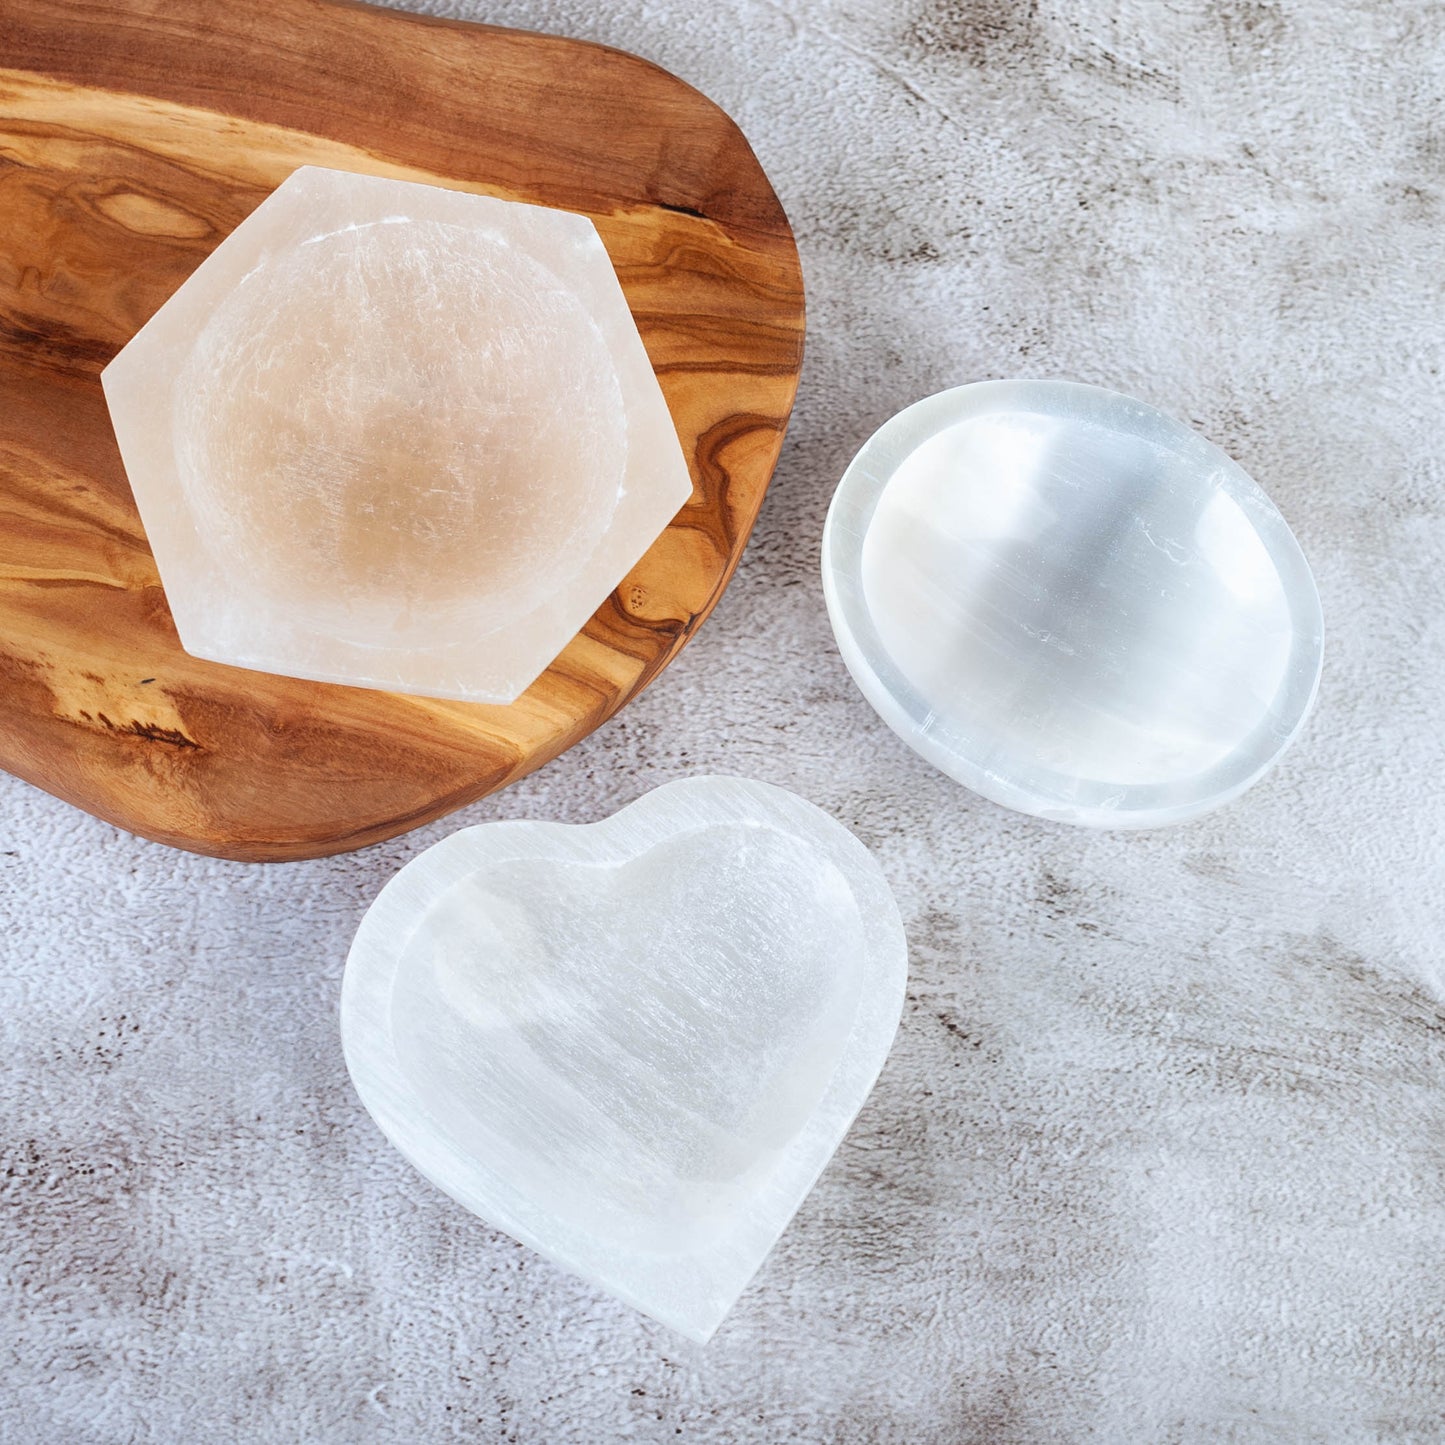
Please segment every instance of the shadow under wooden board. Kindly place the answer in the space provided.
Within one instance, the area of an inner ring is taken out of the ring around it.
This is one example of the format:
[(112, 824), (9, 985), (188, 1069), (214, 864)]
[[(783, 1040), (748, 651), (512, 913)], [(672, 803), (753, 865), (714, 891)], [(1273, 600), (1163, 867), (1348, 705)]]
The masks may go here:
[[(653, 681), (715, 605), (739, 559), (777, 458), (801, 368), (804, 292), (796, 250), (782, 209), (739, 130), (713, 103), (651, 63), (597, 45), (321, 0), (195, 0), (168, 6), (149, 0), (0, 0), (0, 767), (130, 831), (185, 849), (245, 860), (295, 859), (352, 850), (426, 822), (516, 780), (577, 742)], [(509, 707), (452, 703), (290, 679), (198, 661), (181, 651), (117, 452), (98, 380), (100, 370), (211, 250), (294, 168), (307, 163), (412, 179), (589, 214), (616, 267), (690, 460), (694, 492), (678, 517), (541, 678)]]

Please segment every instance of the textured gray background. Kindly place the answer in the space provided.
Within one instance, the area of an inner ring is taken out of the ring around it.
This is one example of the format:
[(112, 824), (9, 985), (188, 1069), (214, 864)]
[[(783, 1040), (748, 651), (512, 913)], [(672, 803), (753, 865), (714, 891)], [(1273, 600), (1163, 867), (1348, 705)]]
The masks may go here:
[[(847, 3), (521, 0), (435, 6), (436, 11), (598, 38), (655, 58), (724, 104), (751, 138), (794, 221), (810, 284), (810, 355), (791, 435), (756, 536), (730, 594), (686, 656), (627, 714), (531, 781), (452, 820), (350, 858), (269, 869), (204, 861), (140, 842), (0, 777), (0, 1362), (0, 1437), (7, 1441), (900, 1441), (1420, 1441), (1445, 1439), (1445, 972), (1441, 954), (1445, 484), (1440, 468), (1445, 12), (1429, 4)], [(515, 816), (596, 819), (665, 778), (721, 770), (786, 784), (830, 810), (873, 846), (897, 891), (912, 942), (911, 992), (893, 1055), (857, 1127), (712, 1345), (689, 1347), (470, 1219), (387, 1150), (347, 1087), (335, 1024), (342, 958), (363, 906), (399, 864), (461, 822)], [(899, 406), (950, 383), (1009, 374), (1066, 375), (1131, 391), (1196, 423), (1258, 477), (1292, 522), (1317, 571), (1329, 625), (1322, 702), (1302, 739), (1271, 778), (1228, 810), (1170, 832), (1118, 836), (1044, 826), (977, 802), (906, 753), (856, 695), (830, 643), (815, 566), (830, 487), (867, 433)]]

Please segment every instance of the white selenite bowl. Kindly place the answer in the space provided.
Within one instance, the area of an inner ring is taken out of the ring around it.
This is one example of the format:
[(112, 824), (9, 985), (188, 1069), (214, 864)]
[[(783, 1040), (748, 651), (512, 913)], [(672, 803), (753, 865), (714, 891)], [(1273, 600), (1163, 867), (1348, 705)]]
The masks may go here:
[(1297, 735), (1313, 703), (1321, 670), (1322, 624), (1319, 594), (1300, 547), (1273, 503), (1240, 467), (1195, 431), (1154, 408), (1112, 391), (1070, 382), (1021, 380), (974, 383), (926, 398), (893, 417), (868, 440), (847, 470), (830, 506), (823, 542), (823, 586), (838, 645), (853, 678), (879, 714), (908, 745), (951, 777), (999, 804), (1042, 818), (1102, 827), (1148, 827), (1184, 821), (1233, 799), (1261, 777)]

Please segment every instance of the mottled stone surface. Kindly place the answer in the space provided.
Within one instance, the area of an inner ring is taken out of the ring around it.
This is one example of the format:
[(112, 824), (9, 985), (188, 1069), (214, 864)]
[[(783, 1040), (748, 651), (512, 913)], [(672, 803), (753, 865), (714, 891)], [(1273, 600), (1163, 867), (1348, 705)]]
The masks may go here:
[(671, 418), (605, 249), (587, 217), (409, 182), (302, 166), (233, 231), (110, 364), (102, 377), (120, 448), (183, 645), (196, 656), (289, 675), (475, 701), (509, 702), (531, 683), (616, 586), (690, 495), (689, 473)]
[[(1438, 98), (1445, 19), (1413, 3), (842, 4), (502, 1), (437, 9), (593, 37), (643, 52), (703, 88), (739, 118), (789, 209), (809, 276), (809, 363), (781, 466), (737, 580), (682, 659), (618, 719), (534, 777), (446, 822), (350, 857), (257, 869), (137, 843), (10, 778), (0, 778), (0, 1250), (0, 1436), (57, 1445), (229, 1440), (857, 1445), (1438, 1443), (1445, 1393), (1445, 971), (1441, 964), (1445, 677), (1445, 477), (1441, 473), (1439, 292), (1445, 173)], [(464, 823), (538, 816), (582, 823), (612, 813), (660, 782), (707, 770), (774, 781), (825, 807), (875, 851), (898, 899), (911, 945), (909, 996), (891, 1057), (854, 1127), (743, 1300), (699, 1351), (476, 1222), (390, 1149), (355, 1099), (341, 1056), (335, 1005), (346, 952), (365, 906), (402, 863)], [(1278, 768), (1231, 806), (1167, 831), (1126, 834), (1055, 827), (977, 801), (895, 740), (858, 694), (833, 645), (818, 579), (819, 537), (833, 485), (868, 434), (910, 400), (968, 379), (1068, 375), (1135, 394), (1197, 426), (1266, 487), (1310, 557), (1330, 625), (1319, 705)]]

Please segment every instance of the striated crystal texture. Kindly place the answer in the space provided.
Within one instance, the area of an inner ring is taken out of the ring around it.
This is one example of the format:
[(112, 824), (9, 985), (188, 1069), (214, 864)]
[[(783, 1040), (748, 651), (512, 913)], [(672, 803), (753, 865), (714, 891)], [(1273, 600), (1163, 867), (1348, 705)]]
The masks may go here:
[(975, 384), (929, 397), (892, 418), (865, 444), (837, 488), (824, 533), (823, 583), (834, 630), (849, 671), (880, 715), (912, 748), (952, 777), (1000, 804), (1046, 818), (1100, 826), (1151, 826), (1184, 820), (1233, 798), (1261, 776), (1296, 735), (1312, 703), (1320, 675), (1322, 631), (1319, 598), (1306, 561), (1280, 513), (1244, 471), (1193, 430), (1146, 405), (1109, 391), (1065, 382), (1011, 381)]
[(386, 885), (359, 926), (342, 988), (342, 1033), (348, 1067), (362, 1101), (391, 1141), (428, 1178), (481, 1218), (683, 1334), (706, 1341), (754, 1273), (842, 1139), (880, 1070), (898, 1023), (908, 962), (899, 913), (876, 861), (844, 827), (786, 790), (731, 778), (699, 778), (665, 785), (603, 822), (585, 826), (503, 821), (462, 830), (412, 861)]
[(102, 374), (118, 442), (184, 647), (204, 658), (291, 675), (470, 700), (510, 702), (545, 668), (660, 533), (690, 494), (688, 470), (672, 421), (611, 264), (592, 223), (584, 216), (394, 180), (302, 167), (211, 254)]

